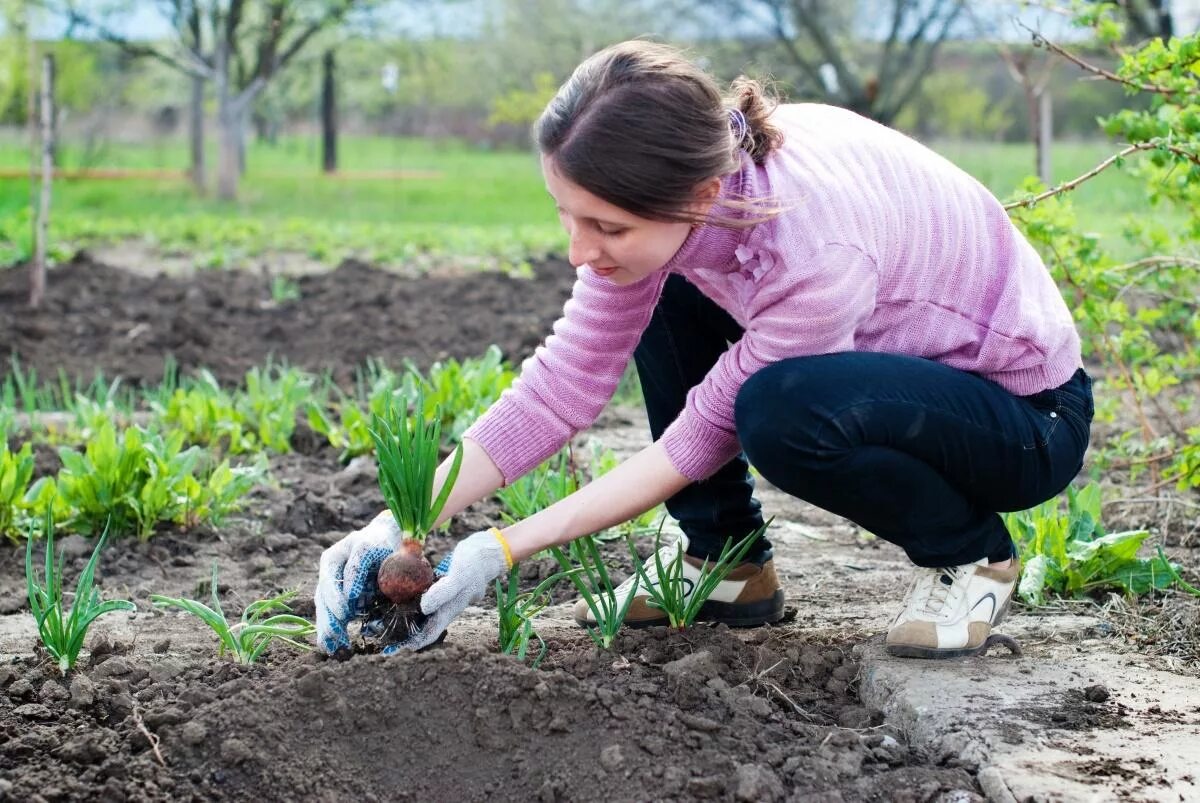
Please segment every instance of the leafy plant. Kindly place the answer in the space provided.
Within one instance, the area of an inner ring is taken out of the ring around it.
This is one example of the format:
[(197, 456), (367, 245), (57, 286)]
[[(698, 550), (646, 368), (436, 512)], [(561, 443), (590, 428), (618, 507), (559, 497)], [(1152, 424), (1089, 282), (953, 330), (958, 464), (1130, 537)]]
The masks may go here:
[(60, 672), (64, 674), (74, 666), (91, 623), (100, 616), (116, 610), (135, 610), (134, 604), (126, 600), (101, 601), (100, 594), (93, 584), (94, 572), (108, 533), (102, 534), (90, 558), (78, 580), (70, 609), (63, 611), (62, 559), (55, 560), (53, 553), (54, 517), (48, 509), (43, 520), (43, 534), (45, 538), (44, 586), (38, 579), (33, 566), (33, 548), (34, 534), (31, 529), (27, 540), (25, 566), (28, 599), (42, 643), (57, 661)]
[[(405, 405), (387, 409), (384, 415), (374, 417), (371, 432), (379, 465), (379, 482), (384, 498), (402, 533), (402, 540), (411, 539), (422, 543), (445, 505), (461, 467), (463, 450), (461, 442), (456, 448), (450, 470), (437, 498), (433, 498), (433, 485), (440, 454), (441, 417), (440, 408), (435, 408), (432, 418), (419, 417), (411, 422)], [(423, 396), (417, 395), (415, 410), (425, 410)]]
[(536, 669), (547, 653), (547, 645), (533, 627), (533, 618), (550, 604), (549, 590), (553, 585), (580, 570), (576, 569), (556, 573), (546, 578), (531, 591), (523, 593), (519, 591), (519, 567), (515, 565), (509, 571), (506, 583), (502, 585), (499, 579), (495, 579), (495, 590), (497, 602), (500, 651), (507, 655), (515, 654), (519, 661), (525, 662), (529, 647), (536, 641), (539, 646), (538, 653), (531, 666)]
[(656, 538), (654, 555), (655, 565), (655, 580), (651, 580), (633, 545), (632, 538), (627, 541), (637, 575), (649, 595), (649, 605), (660, 608), (667, 616), (670, 627), (682, 630), (691, 626), (705, 603), (717, 587), (743, 559), (752, 544), (765, 532), (772, 521), (768, 521), (735, 544), (732, 538), (727, 539), (717, 559), (711, 563), (706, 558), (695, 580), (684, 576), (684, 549), (678, 544), (673, 558), (664, 563), (661, 548), (661, 530)]
[(220, 388), (215, 376), (203, 369), (188, 386), (175, 388), (165, 401), (152, 400), (149, 405), (166, 429), (182, 431), (185, 443), (207, 447), (221, 454), (241, 454), (255, 451), (257, 446), (255, 436), (247, 430), (244, 415), (237, 409), (234, 398)]
[(625, 619), (636, 593), (640, 579), (635, 579), (630, 590), (623, 603), (618, 604), (614, 585), (599, 551), (596, 539), (592, 536), (584, 536), (571, 541), (565, 553), (560, 547), (551, 547), (550, 551), (586, 603), (597, 623), (596, 627), (588, 627), (587, 632), (595, 644), (602, 649), (609, 649)]
[(232, 468), (226, 460), (211, 469), (209, 458), (199, 447), (183, 448), (184, 433), (176, 431), (167, 436), (137, 427), (127, 427), (119, 437), (113, 422), (105, 420), (87, 443), (82, 454), (65, 446), (58, 451), (64, 467), (57, 476), (58, 496), (70, 511), (72, 528), (90, 534), (105, 528), (116, 534), (133, 533), (144, 539), (150, 536), (159, 522), (170, 521), (184, 525), (217, 518), (238, 506), (240, 498), (260, 480), (265, 470), (260, 466)]
[(313, 383), (312, 377), (296, 369), (269, 366), (265, 369), (253, 368), (245, 374), (246, 393), (238, 399), (238, 409), (244, 417), (248, 428), (255, 433), (260, 443), (266, 448), (279, 453), (291, 452), (291, 438), (295, 428), (297, 412), (308, 397)]
[[(291, 613), (287, 602), (296, 595), (296, 591), (288, 591), (271, 598), (253, 602), (244, 609), (240, 621), (230, 624), (221, 606), (218, 595), (218, 568), (214, 561), (211, 579), (211, 605), (184, 598), (174, 598), (161, 595), (151, 595), (150, 599), (155, 605), (178, 608), (197, 617), (214, 631), (219, 639), (218, 657), (223, 657), (228, 650), (240, 664), (254, 664), (274, 641), (279, 641), (302, 650), (310, 650), (309, 646), (298, 641), (314, 633), (315, 629), (309, 621)], [(275, 611), (284, 611), (287, 613), (271, 613)]]
[(17, 453), (10, 452), (6, 440), (0, 439), (0, 535), (6, 536), (15, 543), (19, 540), (21, 533), (21, 518), (28, 506), (25, 498), (34, 469), (34, 462), (31, 445), (26, 442)]
[(483, 356), (462, 361), (452, 359), (435, 362), (424, 375), (411, 361), (406, 364), (405, 380), (416, 384), (425, 395), (425, 407), (421, 408), (425, 415), (431, 415), (435, 409), (441, 409), (443, 433), (448, 443), (459, 443), (463, 432), (513, 383), (515, 372), (503, 359), (500, 348), (490, 344)]
[(1143, 529), (1108, 534), (1101, 523), (1101, 493), (1099, 484), (1092, 483), (1080, 490), (1068, 487), (1066, 511), (1062, 510), (1060, 499), (1050, 500), (1030, 510), (1004, 514), (1004, 520), (1020, 551), (1023, 567), (1018, 593), (1028, 603), (1036, 606), (1044, 604), (1048, 594), (1077, 597), (1105, 589), (1118, 589), (1130, 594), (1139, 595), (1178, 584), (1186, 590), (1192, 590), (1179, 579), (1178, 564), (1171, 563), (1160, 551), (1152, 558), (1139, 558), (1136, 554), (1149, 533)]

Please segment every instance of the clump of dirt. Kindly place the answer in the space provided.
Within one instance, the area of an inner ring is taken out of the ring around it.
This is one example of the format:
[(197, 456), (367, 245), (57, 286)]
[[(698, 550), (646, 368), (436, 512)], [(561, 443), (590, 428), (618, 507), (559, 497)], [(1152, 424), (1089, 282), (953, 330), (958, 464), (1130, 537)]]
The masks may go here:
[(1026, 705), (1011, 712), (1031, 721), (1061, 730), (1082, 731), (1128, 728), (1131, 724), (1128, 719), (1129, 709), (1122, 703), (1112, 698), (1106, 686), (1092, 685), (1084, 688), (1069, 689), (1062, 693), (1057, 693), (1045, 703)]
[(172, 354), (184, 373), (204, 366), (224, 383), (239, 383), (249, 368), (264, 365), (270, 357), (313, 372), (330, 371), (335, 381), (346, 384), (369, 357), (397, 367), (407, 358), (425, 366), (438, 359), (476, 357), (491, 343), (497, 344), (507, 358), (517, 363), (545, 339), (568, 297), (575, 272), (561, 259), (536, 263), (532, 280), (491, 273), (451, 276), (404, 277), (349, 259), (332, 272), (298, 277), (298, 300), (276, 304), (271, 299), (270, 278), (250, 271), (202, 271), (189, 278), (151, 277), (105, 266), (83, 253), (49, 273), (45, 301), (39, 310), (28, 309), (27, 272), (19, 269), (0, 271), (0, 343), (5, 344), (0, 379), (8, 372), (10, 351), (25, 369), (35, 368), (40, 377), (57, 377), (61, 369), (68, 377), (90, 379), (98, 371), (136, 385), (158, 383), (163, 378), (164, 359)]
[(549, 667), (538, 671), (477, 646), (454, 646), (391, 658), (357, 656), (347, 662), (296, 663), (290, 672), (245, 678), (222, 687), (222, 697), (190, 717), (187, 734), (180, 726), (163, 729), (163, 749), (174, 771), (196, 781), (198, 794), (208, 799), (255, 800), (263, 789), (277, 789), (299, 798), (379, 796), (381, 789), (396, 800), (693, 800), (698, 798), (779, 801), (793, 791), (837, 793), (846, 799), (927, 800), (949, 790), (974, 800), (975, 783), (964, 770), (922, 767), (897, 736), (877, 726), (878, 716), (862, 707), (851, 691), (858, 666), (848, 645), (819, 645), (788, 637), (749, 645), (724, 627), (674, 634), (661, 629), (624, 635), (614, 652), (597, 653), (587, 640), (557, 643)]

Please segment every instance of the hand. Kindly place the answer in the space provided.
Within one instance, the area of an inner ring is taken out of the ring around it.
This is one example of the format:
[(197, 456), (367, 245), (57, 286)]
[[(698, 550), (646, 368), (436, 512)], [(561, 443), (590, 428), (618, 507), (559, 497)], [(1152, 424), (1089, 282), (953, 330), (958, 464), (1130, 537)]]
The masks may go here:
[(427, 590), (421, 598), (421, 611), (428, 617), (420, 629), (398, 645), (385, 649), (385, 654), (390, 654), (400, 649), (420, 649), (434, 643), (452, 621), (470, 604), (482, 599), (490, 583), (511, 567), (511, 556), (507, 545), (499, 531), (493, 530), (477, 532), (459, 542), (452, 554), (447, 573)]
[(347, 625), (351, 618), (365, 609), (376, 594), (376, 580), (379, 566), (399, 545), (401, 534), (390, 511), (384, 511), (375, 517), (365, 528), (352, 532), (324, 551), (320, 559), (319, 576), (315, 593), (316, 627), (318, 645), (329, 655), (342, 648), (350, 649)]

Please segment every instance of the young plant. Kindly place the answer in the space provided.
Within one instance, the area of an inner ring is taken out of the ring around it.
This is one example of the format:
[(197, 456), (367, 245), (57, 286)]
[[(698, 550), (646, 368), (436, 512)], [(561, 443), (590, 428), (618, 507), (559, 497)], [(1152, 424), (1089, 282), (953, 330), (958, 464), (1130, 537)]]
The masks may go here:
[(1050, 500), (1030, 510), (1004, 514), (1004, 520), (1020, 551), (1023, 567), (1018, 593), (1029, 605), (1043, 605), (1047, 594), (1076, 597), (1107, 588), (1116, 588), (1132, 595), (1140, 595), (1176, 584), (1192, 593), (1179, 577), (1177, 565), (1170, 562), (1161, 552), (1151, 558), (1139, 558), (1136, 554), (1149, 533), (1146, 529), (1107, 533), (1101, 522), (1101, 492), (1098, 483), (1090, 483), (1082, 489), (1068, 488), (1066, 511), (1061, 510), (1061, 497)]
[(197, 617), (211, 628), (219, 638), (218, 657), (224, 656), (227, 650), (241, 664), (254, 664), (274, 641), (279, 641), (302, 650), (312, 649), (299, 641), (316, 631), (311, 622), (291, 613), (287, 603), (297, 592), (288, 591), (271, 598), (253, 602), (245, 608), (240, 621), (230, 624), (219, 602), (217, 565), (214, 561), (211, 579), (211, 606), (194, 600), (156, 595), (149, 596), (155, 605), (178, 608)]
[(523, 593), (519, 591), (519, 567), (515, 565), (510, 570), (506, 583), (502, 585), (499, 579), (495, 579), (495, 589), (499, 619), (499, 645), (502, 653), (508, 655), (515, 654), (520, 662), (524, 662), (530, 645), (536, 640), (539, 646), (538, 653), (531, 666), (536, 669), (547, 653), (547, 644), (533, 628), (532, 619), (550, 604), (549, 589), (559, 581), (579, 571), (575, 569), (556, 573), (545, 579), (529, 592)]
[(247, 427), (256, 434), (263, 447), (277, 453), (291, 452), (291, 439), (295, 428), (297, 412), (308, 397), (314, 381), (312, 377), (294, 368), (284, 368), (268, 365), (266, 369), (253, 368), (245, 374), (245, 393), (238, 396), (237, 408), (244, 417)]
[(423, 544), (444, 506), (459, 472), (462, 459), (462, 445), (456, 448), (449, 473), (437, 497), (433, 497), (433, 485), (440, 455), (441, 411), (437, 407), (431, 420), (423, 417), (424, 399), (419, 395), (416, 401), (414, 420), (410, 422), (406, 405), (391, 408), (382, 416), (375, 416), (371, 433), (376, 448), (379, 484), (385, 500), (402, 534), (400, 545), (382, 564), (378, 573), (378, 588), (387, 598), (398, 604), (413, 604), (434, 581), (433, 569), (423, 555)]
[(26, 496), (34, 469), (34, 462), (31, 445), (27, 442), (15, 453), (9, 451), (6, 440), (0, 437), (0, 536), (6, 536), (16, 544), (21, 534), (20, 522), (26, 508)]
[(500, 515), (505, 522), (511, 524), (529, 517), (575, 492), (586, 480), (575, 466), (569, 446), (549, 460), (516, 481), (496, 491), (496, 495), (503, 505)]
[(592, 536), (585, 536), (572, 541), (568, 546), (569, 556), (558, 547), (551, 547), (551, 553), (579, 592), (597, 622), (597, 628), (588, 627), (587, 632), (597, 646), (604, 650), (610, 648), (626, 616), (636, 594), (640, 578), (634, 580), (633, 586), (622, 604), (618, 604), (614, 586), (599, 551), (596, 539)]
[(52, 657), (57, 660), (60, 672), (64, 674), (74, 666), (91, 623), (101, 615), (118, 610), (135, 610), (134, 604), (126, 600), (101, 601), (99, 591), (93, 585), (94, 572), (108, 533), (102, 534), (88, 562), (78, 580), (74, 597), (69, 611), (64, 611), (63, 603), (61, 555), (56, 562), (53, 552), (54, 518), (48, 507), (43, 520), (43, 534), (46, 539), (44, 565), (45, 586), (39, 581), (33, 567), (33, 548), (34, 534), (31, 528), (27, 538), (25, 567), (28, 599), (43, 644)]
[(665, 563), (662, 558), (661, 543), (661, 530), (656, 538), (654, 555), (656, 580), (652, 582), (634, 547), (632, 537), (627, 541), (637, 575), (647, 590), (650, 605), (661, 609), (667, 615), (670, 628), (681, 630), (691, 626), (705, 603), (719, 584), (741, 562), (751, 546), (769, 528), (770, 520), (734, 544), (732, 537), (727, 539), (717, 559), (712, 563), (706, 558), (695, 580), (684, 576), (684, 549), (676, 549), (674, 557)]

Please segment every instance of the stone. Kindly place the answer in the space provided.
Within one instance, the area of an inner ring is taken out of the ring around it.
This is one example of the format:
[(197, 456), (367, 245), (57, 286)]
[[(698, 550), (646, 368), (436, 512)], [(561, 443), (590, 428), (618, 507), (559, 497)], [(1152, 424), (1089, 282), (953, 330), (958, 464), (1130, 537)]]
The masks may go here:
[(18, 716), (29, 719), (42, 720), (48, 720), (54, 718), (53, 712), (46, 706), (39, 703), (29, 703), (17, 707), (13, 709), (13, 713)]
[(36, 693), (33, 686), (26, 678), (19, 678), (10, 685), (7, 691), (9, 697), (15, 700), (20, 700), (32, 697)]
[(709, 651), (703, 650), (686, 655), (681, 658), (663, 665), (662, 670), (671, 682), (683, 684), (703, 685), (711, 678), (718, 675), (719, 668), (717, 663)]
[(83, 709), (91, 706), (95, 700), (95, 685), (89, 678), (83, 675), (75, 675), (72, 680), (70, 686), (70, 703), (71, 707)]
[(184, 671), (185, 666), (181, 663), (173, 659), (166, 659), (150, 666), (148, 675), (150, 679), (156, 683), (164, 682), (174, 678)]
[(264, 542), (268, 551), (273, 552), (283, 551), (294, 548), (298, 545), (299, 540), (296, 535), (289, 533), (274, 533), (266, 537)]
[(39, 692), (39, 697), (42, 702), (46, 703), (50, 703), (62, 701), (69, 699), (70, 695), (69, 691), (60, 684), (53, 681), (47, 681), (42, 686)]
[(194, 721), (189, 721), (184, 724), (180, 730), (180, 738), (186, 743), (192, 745), (199, 745), (203, 742), (207, 734), (205, 726), (198, 722)]
[(619, 770), (624, 761), (624, 757), (621, 748), (619, 744), (613, 744), (606, 747), (601, 750), (599, 759), (601, 766), (610, 772), (615, 772)]
[(121, 657), (117, 656), (113, 656), (103, 661), (95, 670), (94, 674), (98, 677), (114, 677), (130, 674), (131, 670), (128, 661)]
[(106, 753), (98, 738), (88, 734), (83, 734), (67, 740), (58, 751), (58, 755), (65, 760), (80, 764), (89, 765), (97, 762), (105, 757)]
[(747, 803), (760, 803), (780, 800), (784, 795), (784, 788), (777, 775), (768, 767), (758, 764), (743, 764), (736, 769), (734, 780), (735, 799)]

